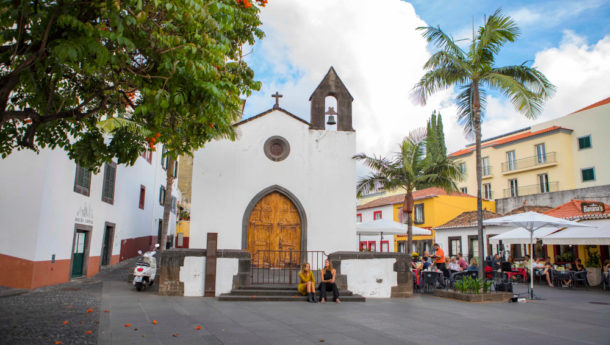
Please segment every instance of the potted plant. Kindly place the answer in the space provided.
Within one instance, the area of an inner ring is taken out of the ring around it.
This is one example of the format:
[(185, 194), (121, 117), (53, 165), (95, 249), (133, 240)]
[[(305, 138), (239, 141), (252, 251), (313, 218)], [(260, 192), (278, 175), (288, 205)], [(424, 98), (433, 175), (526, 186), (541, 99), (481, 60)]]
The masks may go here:
[(601, 282), (601, 263), (600, 259), (599, 250), (596, 246), (587, 246), (587, 258), (585, 262), (587, 273), (587, 279), (590, 286), (598, 286)]

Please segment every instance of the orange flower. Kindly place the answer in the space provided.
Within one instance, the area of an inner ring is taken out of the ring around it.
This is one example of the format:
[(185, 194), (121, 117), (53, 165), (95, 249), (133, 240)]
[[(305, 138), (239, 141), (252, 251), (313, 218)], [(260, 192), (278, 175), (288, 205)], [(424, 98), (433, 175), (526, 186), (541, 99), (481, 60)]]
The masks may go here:
[(62, 341), (55, 341), (54, 345), (55, 343), (55, 345), (59, 345), (63, 343)]
[(65, 325), (69, 324), (69, 321), (64, 321), (63, 324)]
[(104, 310), (104, 313), (109, 313), (109, 310)]
[(156, 138), (159, 138), (161, 135), (158, 131), (156, 134)]
[(177, 333), (172, 334), (173, 337), (177, 337), (180, 335)]
[(156, 326), (157, 322), (156, 320), (152, 320), (152, 324), (155, 324)]
[(250, 8), (252, 6), (250, 2), (248, 1), (250, 0), (243, 0), (244, 2), (244, 7), (246, 8)]
[(93, 309), (91, 308), (90, 307), (87, 311), (87, 313), (89, 313), (93, 312)]
[(87, 335), (93, 334), (91, 333), (93, 332), (89, 330), (85, 332)]
[(198, 325), (194, 328), (197, 330), (201, 330), (201, 326), (199, 325)]
[(212, 124), (209, 124), (209, 127), (212, 128), (214, 127), (214, 124), (210, 123)]
[(72, 305), (68, 305), (67, 308), (72, 308)]
[(131, 325), (132, 324), (128, 323), (123, 326), (125, 327), (130, 327)]

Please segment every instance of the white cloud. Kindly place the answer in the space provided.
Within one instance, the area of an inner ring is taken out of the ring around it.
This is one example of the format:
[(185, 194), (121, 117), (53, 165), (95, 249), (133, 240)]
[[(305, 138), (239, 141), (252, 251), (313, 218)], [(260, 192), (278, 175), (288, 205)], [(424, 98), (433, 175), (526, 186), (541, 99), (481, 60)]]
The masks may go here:
[(610, 35), (605, 37), (594, 44), (588, 44), (585, 38), (570, 31), (565, 31), (562, 41), (558, 47), (541, 51), (536, 54), (534, 65), (556, 86), (556, 91), (553, 97), (547, 101), (539, 118), (535, 120), (528, 120), (514, 110), (512, 106), (506, 98), (499, 99), (492, 97), (488, 98), (487, 117), (483, 129), (484, 137), (489, 137), (562, 116), (601, 100), (610, 96), (610, 90), (607, 85), (610, 77)]
[(532, 2), (529, 7), (522, 7), (508, 13), (520, 26), (526, 26), (530, 25), (547, 27), (551, 27), (562, 23), (571, 18), (580, 16), (583, 12), (600, 7), (605, 2), (602, 0), (588, 0), (570, 1), (554, 1), (543, 3)]
[[(434, 96), (425, 107), (413, 104), (409, 97), (411, 89), (423, 74), (422, 66), (430, 55), (424, 38), (414, 28), (427, 25), (416, 14), (411, 4), (397, 0), (342, 0), (272, 1), (261, 11), (266, 37), (257, 45), (249, 63), (264, 66), (262, 78), (268, 73), (275, 76), (275, 80), (264, 84), (262, 92), (248, 98), (248, 116), (269, 109), (273, 102), (269, 95), (277, 90), (285, 96), (281, 99), (281, 107), (309, 120), (309, 97), (330, 67), (334, 67), (354, 98), (353, 109), (353, 125), (357, 132), (357, 151), (384, 155), (397, 150), (398, 144), (412, 129), (424, 126), (433, 109), (439, 109), (449, 115), (440, 105), (448, 103), (449, 92)], [(447, 115), (446, 126), (453, 120)]]

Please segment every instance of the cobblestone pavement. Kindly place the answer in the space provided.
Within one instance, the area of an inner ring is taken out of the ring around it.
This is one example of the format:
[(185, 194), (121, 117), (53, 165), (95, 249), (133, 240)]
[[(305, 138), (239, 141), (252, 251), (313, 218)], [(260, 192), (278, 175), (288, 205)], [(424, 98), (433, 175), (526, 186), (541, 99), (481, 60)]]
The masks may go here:
[(105, 312), (100, 310), (102, 285), (102, 280), (127, 280), (127, 276), (133, 268), (133, 260), (128, 260), (108, 270), (103, 272), (90, 279), (81, 279), (58, 285), (36, 289), (24, 294), (6, 297), (0, 297), (0, 344), (15, 345), (45, 345), (59, 342), (63, 345), (78, 344), (97, 344), (97, 337), (100, 314)]

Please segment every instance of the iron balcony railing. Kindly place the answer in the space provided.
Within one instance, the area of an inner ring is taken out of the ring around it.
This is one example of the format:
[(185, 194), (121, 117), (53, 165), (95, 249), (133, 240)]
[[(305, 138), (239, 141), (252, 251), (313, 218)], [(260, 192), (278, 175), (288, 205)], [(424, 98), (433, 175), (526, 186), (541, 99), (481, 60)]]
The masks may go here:
[(516, 196), (513, 193), (513, 189), (511, 188), (504, 189), (504, 197), (509, 198), (507, 197), (512, 197), (528, 195), (542, 193), (550, 192), (554, 192), (559, 190), (559, 184), (558, 180), (553, 182), (549, 182), (547, 186), (539, 184), (534, 185), (522, 186), (518, 187)]
[(545, 154), (533, 156), (515, 160), (510, 160), (502, 163), (502, 172), (507, 172), (524, 169), (546, 164), (553, 163), (557, 162), (555, 152), (550, 152)]

